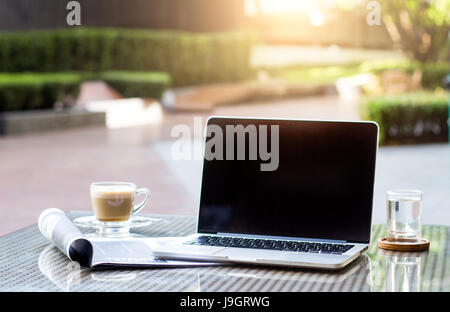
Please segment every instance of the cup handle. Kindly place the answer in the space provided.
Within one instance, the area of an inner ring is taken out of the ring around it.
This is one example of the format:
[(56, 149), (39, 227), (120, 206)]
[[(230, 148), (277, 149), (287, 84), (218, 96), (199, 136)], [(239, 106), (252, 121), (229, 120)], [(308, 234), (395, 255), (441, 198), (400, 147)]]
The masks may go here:
[(147, 203), (149, 199), (150, 194), (150, 190), (146, 188), (140, 188), (136, 190), (135, 196), (137, 196), (141, 194), (145, 194), (145, 197), (143, 201), (137, 205), (134, 206), (131, 214), (133, 215), (137, 213), (142, 210), (142, 209)]

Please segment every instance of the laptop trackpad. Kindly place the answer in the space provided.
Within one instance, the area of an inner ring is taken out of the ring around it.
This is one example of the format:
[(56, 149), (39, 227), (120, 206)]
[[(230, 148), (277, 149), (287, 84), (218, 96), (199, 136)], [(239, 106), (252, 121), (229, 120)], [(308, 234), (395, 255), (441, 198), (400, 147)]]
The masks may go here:
[(232, 248), (226, 248), (214, 254), (214, 256), (228, 257), (229, 260), (256, 262), (257, 260), (274, 261), (302, 262), (306, 263), (311, 262), (311, 263), (332, 262), (336, 262), (341, 257), (346, 258), (342, 256), (331, 257), (318, 254), (301, 253), (291, 252), (283, 252), (275, 250), (260, 250), (254, 249)]
[(275, 260), (283, 258), (283, 254), (279, 251), (273, 250), (259, 250), (255, 249), (233, 248), (226, 248), (214, 254), (214, 256), (218, 256), (227, 257), (231, 260), (235, 259), (236, 260), (254, 261), (258, 259), (271, 259)]

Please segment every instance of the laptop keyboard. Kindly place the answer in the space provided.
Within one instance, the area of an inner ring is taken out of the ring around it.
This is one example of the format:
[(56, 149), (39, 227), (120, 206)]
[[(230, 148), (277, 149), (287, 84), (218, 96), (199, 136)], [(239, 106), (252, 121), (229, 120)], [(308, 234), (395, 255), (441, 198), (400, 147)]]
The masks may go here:
[(323, 243), (311, 242), (289, 241), (262, 239), (241, 238), (229, 237), (211, 236), (203, 235), (205, 236), (200, 236), (193, 240), (185, 242), (182, 244), (207, 246), (230, 247), (263, 249), (286, 251), (333, 254), (340, 254), (344, 253), (353, 247), (355, 245), (343, 244)]

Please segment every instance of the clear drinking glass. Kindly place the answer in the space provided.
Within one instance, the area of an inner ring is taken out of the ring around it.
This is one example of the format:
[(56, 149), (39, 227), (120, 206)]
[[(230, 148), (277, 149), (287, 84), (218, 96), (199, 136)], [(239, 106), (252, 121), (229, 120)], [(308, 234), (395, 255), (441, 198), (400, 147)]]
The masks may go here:
[(393, 190), (387, 192), (387, 240), (392, 241), (410, 243), (414, 243), (419, 241), (421, 236), (421, 224), (422, 202), (422, 192), (419, 190)]

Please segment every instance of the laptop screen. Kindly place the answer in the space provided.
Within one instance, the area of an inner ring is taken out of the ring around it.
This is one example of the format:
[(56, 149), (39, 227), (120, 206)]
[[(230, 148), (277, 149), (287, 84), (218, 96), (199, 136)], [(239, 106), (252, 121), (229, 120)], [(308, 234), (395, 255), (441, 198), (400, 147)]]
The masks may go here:
[(352, 122), (211, 118), (208, 123), (205, 146), (205, 154), (199, 214), (198, 233), (232, 233), (350, 241), (368, 243), (370, 238), (374, 178), (377, 146), (378, 126), (373, 122)]

